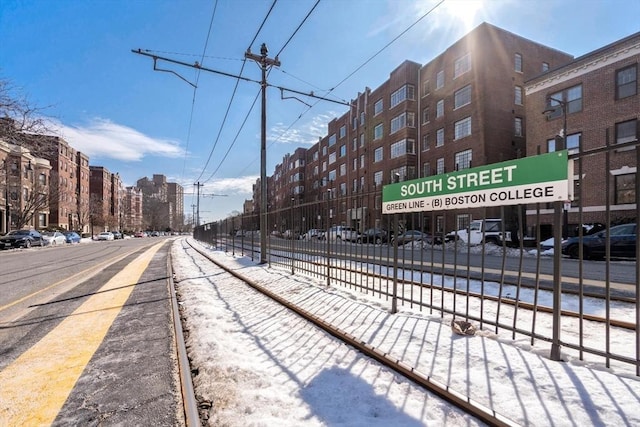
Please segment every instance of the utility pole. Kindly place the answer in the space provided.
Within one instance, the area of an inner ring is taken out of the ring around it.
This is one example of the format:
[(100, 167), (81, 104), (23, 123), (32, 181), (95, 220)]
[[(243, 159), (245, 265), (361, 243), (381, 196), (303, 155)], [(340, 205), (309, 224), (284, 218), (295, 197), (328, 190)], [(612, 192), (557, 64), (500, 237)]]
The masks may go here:
[(268, 66), (280, 66), (280, 62), (277, 57), (274, 59), (267, 58), (268, 51), (265, 43), (262, 43), (260, 51), (260, 56), (251, 53), (249, 48), (245, 54), (245, 58), (256, 61), (260, 65), (262, 73), (261, 86), (261, 95), (262, 101), (261, 110), (261, 179), (261, 197), (260, 220), (260, 264), (267, 264), (266, 250), (268, 234), (267, 225), (267, 189), (266, 166), (266, 86), (267, 88), (266, 74)]
[(205, 186), (199, 182), (192, 184), (197, 187), (196, 188), (197, 198), (196, 204), (197, 204), (196, 210), (197, 208), (196, 215), (196, 219), (195, 221), (196, 227), (200, 225), (200, 210), (199, 205), (200, 205), (199, 201), (200, 197), (200, 187)]

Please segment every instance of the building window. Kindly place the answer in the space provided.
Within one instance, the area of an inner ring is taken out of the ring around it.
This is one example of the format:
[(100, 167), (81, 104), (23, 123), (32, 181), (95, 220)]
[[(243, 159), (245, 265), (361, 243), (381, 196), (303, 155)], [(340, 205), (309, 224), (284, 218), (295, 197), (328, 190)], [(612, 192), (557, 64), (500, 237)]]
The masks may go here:
[(616, 72), (616, 95), (617, 99), (620, 99), (635, 95), (637, 94), (637, 64), (632, 65)]
[(436, 76), (436, 90), (440, 89), (444, 87), (445, 80), (444, 79), (444, 71), (439, 71)]
[(437, 158), (436, 173), (437, 174), (443, 174), (445, 171), (444, 162), (444, 158), (439, 158), (438, 160)]
[(358, 147), (357, 143), (357, 139), (355, 136), (352, 141), (352, 151), (356, 151)]
[(317, 161), (319, 157), (318, 151), (314, 151), (313, 154), (313, 161)]
[(379, 147), (375, 149), (374, 154), (374, 162), (378, 162), (383, 160), (383, 147)]
[(359, 159), (356, 158), (352, 159), (352, 170), (355, 171), (357, 170), (358, 166), (358, 160)]
[(518, 117), (517, 117), (515, 118), (514, 119), (514, 136), (520, 137), (524, 136), (523, 131), (523, 123), (522, 118)]
[(365, 156), (363, 153), (360, 157), (360, 168), (364, 168), (365, 166)]
[(461, 120), (455, 123), (455, 134), (454, 139), (457, 140), (465, 137), (471, 135), (471, 116)]
[(444, 100), (439, 100), (436, 105), (436, 118), (439, 118), (443, 116), (444, 114)]
[(429, 121), (429, 108), (427, 107), (422, 110), (422, 124), (427, 124)]
[(383, 136), (383, 123), (376, 125), (374, 129), (374, 140), (377, 140), (382, 138)]
[(395, 182), (396, 178), (400, 182), (405, 181), (410, 178), (411, 171), (409, 170), (407, 166), (404, 166), (390, 170), (390, 182)]
[(329, 171), (328, 178), (330, 182), (336, 180), (336, 169)]
[(358, 120), (357, 119), (357, 115), (355, 115), (352, 119), (352, 129), (357, 129), (357, 124)]
[(382, 113), (383, 109), (383, 100), (381, 99), (374, 104), (374, 116), (378, 115), (378, 114)]
[(39, 228), (46, 228), (48, 225), (46, 219), (46, 214), (42, 213), (39, 213), (38, 216), (38, 220)]
[(340, 146), (339, 155), (340, 157), (344, 157), (346, 154), (346, 144), (344, 144)]
[(430, 91), (430, 82), (431, 81), (427, 80), (423, 82), (422, 89), (422, 96), (424, 96), (429, 95)]
[(340, 176), (342, 176), (346, 175), (346, 163), (342, 163), (339, 168)]
[(360, 134), (360, 145), (362, 148), (365, 144), (365, 136), (364, 134)]
[(396, 106), (402, 102), (406, 100), (414, 100), (414, 92), (415, 90), (413, 85), (406, 84), (396, 91), (391, 94), (390, 105), (390, 109)]
[(454, 109), (457, 109), (463, 106), (467, 105), (471, 103), (471, 85), (468, 85), (455, 92), (454, 97)]
[(346, 135), (346, 126), (344, 125), (340, 127), (339, 132), (339, 136), (340, 138), (344, 138)]
[(467, 72), (470, 71), (471, 67), (470, 54), (468, 53), (462, 57), (455, 61), (454, 68), (454, 79)]
[(514, 68), (516, 72), (522, 73), (523, 67), (523, 62), (522, 55), (518, 53), (516, 53), (514, 58), (515, 66)]
[(631, 174), (615, 175), (615, 204), (634, 204), (636, 201), (636, 192), (635, 187), (636, 173)]
[(336, 144), (337, 139), (336, 138), (336, 134), (332, 134), (329, 138), (329, 142), (328, 146), (330, 147)]
[(410, 112), (406, 112), (394, 117), (391, 121), (391, 128), (390, 135), (406, 127), (415, 127), (414, 113)]
[(336, 153), (334, 152), (329, 154), (329, 161), (328, 159), (329, 164), (333, 164), (336, 160)]
[(390, 150), (391, 148), (390, 158), (397, 158), (403, 156), (407, 154), (415, 154), (415, 141), (411, 139), (404, 139), (391, 145)]
[(41, 173), (38, 177), (38, 181), (39, 185), (44, 186), (46, 185), (47, 178), (45, 174)]
[(436, 139), (436, 147), (440, 147), (444, 145), (444, 128), (441, 128), (437, 130)]
[(581, 133), (576, 133), (572, 134), (567, 135), (567, 142), (566, 149), (570, 151), (569, 152), (570, 154), (579, 152), (581, 143)]
[(515, 86), (514, 103), (517, 105), (523, 105), (523, 91), (521, 86)]
[(363, 126), (365, 123), (365, 114), (366, 113), (362, 112), (360, 114), (360, 126)]
[(357, 179), (353, 179), (352, 182), (352, 192), (357, 192), (358, 190), (358, 181)]
[(567, 113), (569, 114), (582, 111), (582, 85), (577, 85), (562, 91), (551, 94), (548, 98), (548, 102), (547, 109), (554, 109), (554, 111), (550, 112), (548, 116), (549, 119), (557, 118), (562, 116), (563, 111), (561, 103), (558, 101), (564, 101), (566, 104)]
[(542, 72), (546, 72), (548, 71), (550, 67), (548, 63), (547, 62), (543, 62), (542, 65)]
[(426, 134), (422, 136), (422, 148), (421, 146), (422, 151), (428, 151), (429, 149), (429, 136), (430, 135)]
[(456, 170), (461, 170), (470, 168), (472, 163), (472, 151), (473, 150), (469, 149), (455, 154), (455, 164)]
[(616, 123), (615, 133), (616, 144), (619, 144), (636, 141), (637, 139), (638, 121), (635, 119), (627, 121), (618, 123)]
[(425, 162), (424, 164), (423, 162), (423, 176), (426, 177), (430, 176), (431, 175), (430, 164), (429, 162)]
[(374, 173), (374, 184), (376, 187), (382, 185), (383, 172), (382, 171), (378, 171)]

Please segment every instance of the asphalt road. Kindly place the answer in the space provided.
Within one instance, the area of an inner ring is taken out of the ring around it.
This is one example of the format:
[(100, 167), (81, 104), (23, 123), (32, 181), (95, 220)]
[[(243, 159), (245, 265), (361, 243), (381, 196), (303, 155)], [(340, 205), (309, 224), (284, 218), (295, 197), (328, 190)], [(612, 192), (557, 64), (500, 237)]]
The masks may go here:
[(0, 426), (34, 425), (137, 425), (176, 426), (184, 423), (167, 277), (167, 256), (172, 239), (146, 238), (101, 242), (90, 242), (71, 246), (0, 251), (0, 402)]

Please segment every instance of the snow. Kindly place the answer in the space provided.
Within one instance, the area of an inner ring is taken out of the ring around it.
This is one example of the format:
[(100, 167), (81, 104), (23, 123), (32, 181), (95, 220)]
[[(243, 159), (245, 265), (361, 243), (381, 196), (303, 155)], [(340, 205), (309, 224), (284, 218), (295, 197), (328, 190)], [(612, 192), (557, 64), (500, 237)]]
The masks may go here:
[[(471, 426), (479, 423), (422, 390), (414, 384), (331, 337), (208, 262), (202, 262), (182, 238), (173, 243), (172, 254), (178, 297), (185, 324), (187, 345), (194, 375), (194, 386), (200, 402), (211, 402), (209, 426), (417, 426), (426, 425)], [(219, 262), (345, 331), (415, 367), (420, 372), (489, 407), (518, 424), (535, 426), (640, 425), (640, 381), (631, 367), (618, 364), (608, 368), (599, 360), (580, 361), (574, 353), (563, 346), (561, 363), (549, 360), (549, 346), (539, 340), (532, 347), (529, 338), (482, 329), (474, 336), (453, 335), (450, 325), (452, 316), (426, 313), (401, 305), (397, 314), (390, 314), (390, 301), (338, 286), (327, 287), (324, 279), (257, 264), (249, 258), (236, 256), (202, 245)], [(634, 333), (612, 333), (611, 346), (634, 357)], [(585, 333), (586, 342), (602, 346), (603, 332), (596, 326)], [(633, 308), (622, 306), (612, 308), (613, 318), (633, 319)], [(550, 316), (538, 315), (536, 331), (551, 328)], [(586, 302), (587, 311), (597, 312), (603, 308), (596, 302)], [(484, 316), (490, 316), (497, 308), (484, 301)], [(569, 308), (577, 302), (565, 297), (562, 302)], [(509, 314), (503, 305), (500, 315), (508, 318)], [(451, 287), (447, 279), (433, 277)], [(470, 289), (480, 284), (469, 283)]]

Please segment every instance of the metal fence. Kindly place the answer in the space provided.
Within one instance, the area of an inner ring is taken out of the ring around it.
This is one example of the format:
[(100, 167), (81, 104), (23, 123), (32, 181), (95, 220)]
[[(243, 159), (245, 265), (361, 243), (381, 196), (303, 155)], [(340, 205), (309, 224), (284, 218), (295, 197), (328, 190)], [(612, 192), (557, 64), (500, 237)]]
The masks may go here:
[[(617, 258), (614, 237), (607, 231), (616, 223), (635, 223), (638, 209), (635, 199), (639, 182), (634, 170), (634, 203), (621, 206), (614, 195), (622, 189), (608, 170), (617, 169), (614, 146), (588, 152), (573, 153), (576, 195), (571, 207), (560, 202), (548, 205), (500, 207), (499, 215), (504, 218), (515, 212), (517, 228), (510, 230), (515, 238), (511, 243), (471, 245), (445, 234), (461, 224), (469, 225), (468, 219), (486, 218), (486, 209), (477, 210), (471, 215), (465, 212), (449, 211), (386, 215), (363, 221), (337, 221), (341, 214), (371, 198), (363, 194), (330, 198), (316, 203), (296, 204), (268, 213), (267, 259), (269, 264), (318, 279), (327, 286), (341, 286), (386, 302), (391, 312), (415, 310), (431, 316), (467, 319), (498, 337), (549, 351), (552, 360), (571, 358), (604, 364), (608, 367), (640, 375), (640, 305), (637, 297), (640, 292), (639, 268), (635, 258)], [(257, 215), (242, 215), (197, 227), (194, 238), (230, 252), (260, 260), (259, 219)], [(594, 172), (594, 159), (604, 172), (599, 208), (587, 203), (584, 175), (585, 164)], [(600, 259), (588, 259), (589, 228), (577, 225), (600, 222), (605, 230), (599, 235), (605, 249)], [(579, 249), (569, 257), (561, 253), (561, 244), (569, 235), (577, 239)], [(406, 230), (422, 231), (421, 240), (398, 242)], [(358, 235), (341, 234), (334, 226), (355, 227)], [(553, 236), (552, 250), (543, 251), (541, 244), (549, 235)], [(632, 246), (638, 251), (638, 231), (636, 227)], [(373, 234), (363, 234), (368, 229), (381, 230)], [(502, 235), (509, 231), (505, 220)]]

